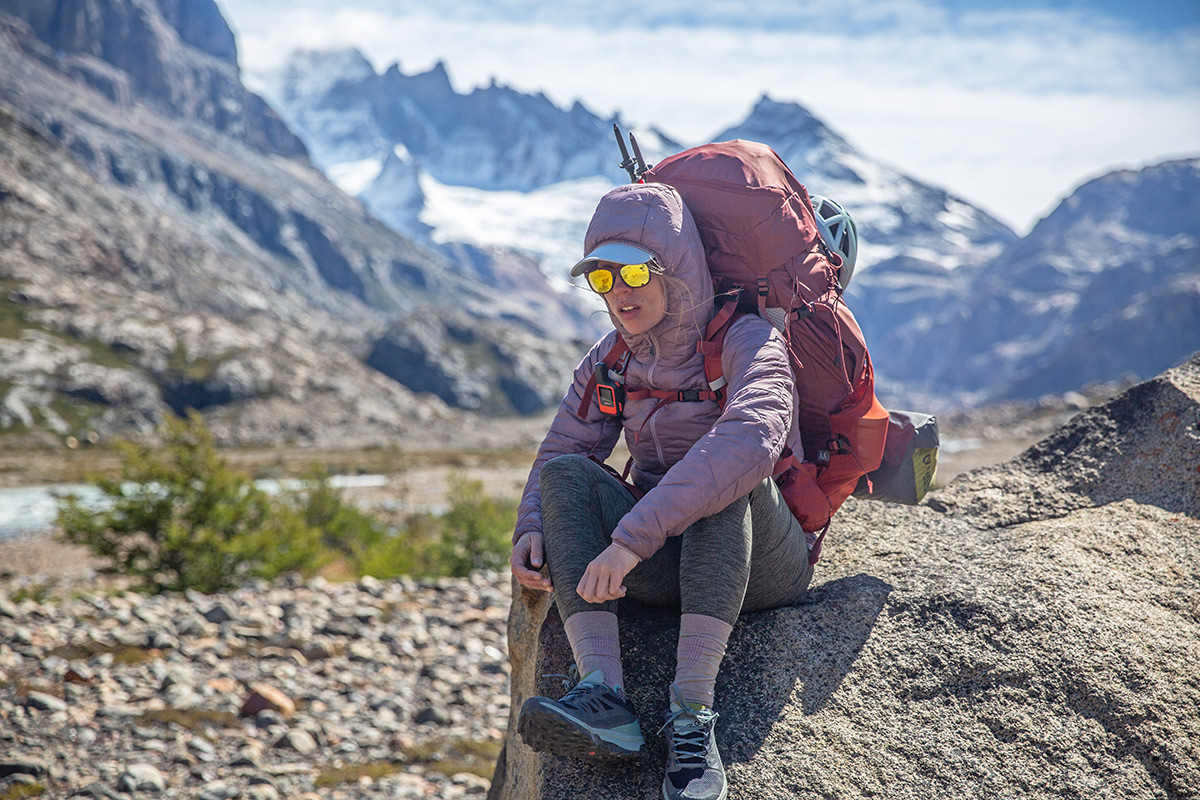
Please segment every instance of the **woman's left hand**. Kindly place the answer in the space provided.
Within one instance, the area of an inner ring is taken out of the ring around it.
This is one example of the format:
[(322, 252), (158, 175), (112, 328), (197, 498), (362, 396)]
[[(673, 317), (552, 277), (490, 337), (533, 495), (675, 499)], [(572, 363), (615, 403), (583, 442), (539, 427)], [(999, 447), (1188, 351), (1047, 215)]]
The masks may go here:
[(578, 594), (588, 603), (598, 603), (623, 597), (626, 591), (623, 581), (625, 577), (641, 560), (638, 556), (620, 544), (613, 542), (598, 556), (589, 563), (577, 587)]

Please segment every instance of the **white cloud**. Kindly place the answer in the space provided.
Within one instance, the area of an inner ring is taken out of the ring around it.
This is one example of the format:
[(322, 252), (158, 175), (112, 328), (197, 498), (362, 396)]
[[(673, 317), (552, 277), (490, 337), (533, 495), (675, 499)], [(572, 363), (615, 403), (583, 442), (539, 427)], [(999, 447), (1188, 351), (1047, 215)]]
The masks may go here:
[(222, 0), (239, 35), (243, 68), (254, 86), (295, 47), (357, 46), (381, 69), (396, 61), (410, 74), (443, 59), (461, 92), (495, 80), (525, 91), (543, 91), (560, 106), (579, 100), (602, 116), (618, 111), (635, 125), (655, 125), (690, 144), (740, 121), (760, 94), (804, 104), (863, 151), (925, 181), (939, 184), (1023, 230), (1082, 179), (1118, 166), (1136, 165), (1170, 155), (1200, 152), (1200, 34), (1196, 30), (1139, 32), (1075, 12), (990, 10), (959, 13), (930, 2), (859, 0), (839, 4), (835, 15), (786, 0), (769, 0), (733, 16), (728, 5), (684, 0), (652, 4), (464, 2), (410, 10), (382, 0), (321, 1)]

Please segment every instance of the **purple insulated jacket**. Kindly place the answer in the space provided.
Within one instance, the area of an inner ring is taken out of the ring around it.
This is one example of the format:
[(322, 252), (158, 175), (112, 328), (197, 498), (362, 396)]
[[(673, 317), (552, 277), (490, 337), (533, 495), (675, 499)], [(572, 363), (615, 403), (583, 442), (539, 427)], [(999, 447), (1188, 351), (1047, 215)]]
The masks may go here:
[(514, 542), (527, 532), (542, 532), (539, 473), (543, 464), (558, 455), (575, 454), (608, 458), (622, 430), (635, 463), (631, 479), (647, 493), (620, 522), (611, 537), (645, 560), (670, 536), (679, 535), (692, 523), (721, 510), (769, 476), (785, 445), (802, 452), (796, 437), (794, 385), (782, 339), (769, 323), (753, 315), (740, 318), (726, 333), (722, 358), (728, 400), (723, 414), (715, 401), (669, 402), (651, 414), (658, 400), (628, 401), (622, 418), (602, 414), (593, 398), (585, 420), (575, 414), (594, 368), (622, 335), (632, 352), (624, 377), (628, 386), (656, 389), (708, 389), (698, 345), (715, 310), (712, 283), (694, 221), (675, 190), (661, 183), (620, 186), (602, 197), (585, 236), (585, 254), (607, 241), (632, 244), (654, 253), (665, 271), (666, 315), (653, 329), (636, 336), (625, 335), (614, 317), (615, 330), (596, 343), (575, 370), (574, 377), (533, 465), (519, 510)]

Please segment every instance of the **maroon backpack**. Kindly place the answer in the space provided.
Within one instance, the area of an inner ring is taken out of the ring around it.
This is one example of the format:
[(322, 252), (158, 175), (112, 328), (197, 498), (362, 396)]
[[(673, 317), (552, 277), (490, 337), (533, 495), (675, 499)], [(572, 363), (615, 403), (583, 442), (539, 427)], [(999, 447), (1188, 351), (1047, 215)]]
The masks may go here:
[[(729, 298), (708, 328), (704, 344), (706, 378), (723, 406), (720, 350), (725, 331), (738, 313), (756, 313), (770, 321), (784, 335), (799, 397), (799, 427), (804, 454), (785, 453), (776, 468), (776, 479), (787, 504), (807, 532), (817, 532), (810, 558), (815, 564), (831, 517), (867, 474), (881, 466), (890, 415), (875, 398), (872, 366), (861, 329), (843, 301), (837, 275), (842, 260), (821, 241), (808, 193), (776, 153), (766, 145), (743, 139), (690, 148), (636, 175), (644, 181), (666, 183), (678, 191), (695, 220), (719, 297)], [(621, 365), (620, 345), (604, 358), (605, 372)]]
[(693, 147), (664, 160), (642, 175), (644, 180), (666, 183), (679, 192), (695, 220), (718, 293), (736, 291), (738, 306), (772, 321), (787, 343), (799, 398), (799, 425), (804, 454), (784, 492), (797, 502), (793, 510), (806, 530), (824, 530), (831, 516), (856, 487), (860, 478), (881, 465), (889, 415), (875, 397), (872, 366), (861, 329), (843, 300), (837, 273), (842, 260), (826, 248), (818, 231), (808, 193), (777, 154), (766, 145), (744, 139)]

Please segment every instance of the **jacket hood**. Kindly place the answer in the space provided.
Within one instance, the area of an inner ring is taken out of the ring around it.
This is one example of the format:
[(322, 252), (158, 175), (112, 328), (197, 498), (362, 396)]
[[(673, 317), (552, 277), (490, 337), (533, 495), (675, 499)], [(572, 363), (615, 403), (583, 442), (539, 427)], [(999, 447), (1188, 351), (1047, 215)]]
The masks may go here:
[(705, 327), (713, 315), (713, 285), (695, 223), (678, 192), (665, 183), (623, 185), (609, 192), (601, 198), (586, 232), (584, 254), (590, 253), (599, 246), (610, 243), (630, 244), (651, 252), (663, 270), (667, 314), (653, 329), (635, 336), (627, 334), (611, 312), (610, 319), (637, 359), (656, 357), (663, 366), (682, 364), (696, 355), (696, 343), (703, 339)]

